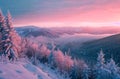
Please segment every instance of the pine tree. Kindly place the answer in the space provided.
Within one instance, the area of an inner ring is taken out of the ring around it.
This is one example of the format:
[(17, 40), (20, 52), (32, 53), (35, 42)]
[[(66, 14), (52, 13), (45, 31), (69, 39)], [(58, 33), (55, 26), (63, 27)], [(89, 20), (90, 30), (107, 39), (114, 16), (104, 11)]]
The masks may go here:
[(20, 37), (13, 27), (12, 20), (12, 18), (10, 12), (8, 12), (8, 14), (6, 18), (6, 26), (10, 29), (9, 33), (11, 42), (12, 42), (12, 48), (14, 51), (14, 52), (15, 57), (19, 57), (18, 56), (21, 52), (21, 50), (23, 50), (21, 45), (22, 41), (21, 37)]
[(19, 50), (21, 50), (20, 47), (20, 45), (18, 45), (18, 42), (20, 44), (21, 40), (20, 39), (20, 38), (17, 34), (13, 27), (11, 26), (13, 26), (12, 23), (12, 19), (10, 14), (8, 11), (8, 15), (4, 18), (4, 15), (3, 17), (2, 12), (0, 12), (0, 38), (1, 36), (0, 41), (0, 46), (1, 44), (0, 48), (1, 54), (5, 56), (7, 58), (8, 56), (9, 60), (14, 60), (18, 55)]
[(115, 62), (111, 57), (110, 62), (108, 65), (108, 66), (112, 73), (114, 73), (118, 72), (118, 68), (116, 64), (115, 63)]
[(2, 37), (4, 36), (1, 34), (3, 34), (3, 30), (5, 26), (5, 22), (4, 17), (2, 14), (1, 9), (0, 11), (0, 56), (2, 56), (4, 52), (3, 49), (3, 42), (4, 42)]
[(3, 15), (1, 9), (0, 11), (0, 30), (1, 28), (0, 33), (2, 31), (2, 27), (5, 26), (4, 16)]
[(109, 69), (111, 73), (111, 77), (113, 77), (110, 79), (120, 79), (120, 74), (118, 74), (119, 70), (119, 68), (115, 63), (115, 61), (111, 58), (109, 63), (107, 65), (108, 70)]
[(48, 57), (48, 64), (51, 65), (53, 64), (53, 51), (51, 51), (49, 56)]
[(50, 51), (47, 47), (47, 46), (43, 44), (42, 46), (41, 44), (40, 51), (41, 56), (47, 58), (49, 56), (50, 52)]
[(73, 65), (73, 61), (71, 57), (70, 55), (69, 57), (68, 53), (67, 55), (65, 51), (64, 61), (63, 65), (64, 69), (64, 71), (68, 72), (68, 74)]
[(3, 28), (5, 25), (4, 17), (1, 10), (0, 11), (0, 33), (1, 33)]
[(63, 52), (59, 49), (56, 50), (58, 51), (54, 51), (53, 54), (54, 58), (53, 56), (54, 60), (54, 62), (57, 67), (60, 71), (63, 71), (63, 66), (64, 60), (64, 56)]
[(71, 71), (71, 75), (69, 75), (73, 78), (71, 79), (88, 79), (88, 66), (87, 65), (84, 61), (80, 60), (74, 59), (74, 63)]
[(7, 54), (9, 54), (9, 56), (8, 56), (10, 61), (10, 59), (14, 60), (15, 56), (15, 52), (13, 48), (14, 44), (12, 39), (12, 35), (11, 34), (13, 30), (11, 19), (11, 16), (9, 12), (5, 19), (5, 21), (6, 25), (5, 25), (2, 35), (3, 35), (2, 39), (3, 37), (5, 41), (4, 44), (4, 46), (6, 51), (4, 52)]
[(1, 34), (1, 50), (3, 55), (6, 56), (8, 53), (9, 48), (11, 47), (11, 43), (9, 37), (9, 29), (6, 25), (6, 22), (4, 18), (0, 12), (1, 20), (1, 24), (0, 22), (1, 26), (1, 32), (0, 30)]
[(97, 67), (99, 68), (103, 68), (105, 64), (104, 65), (105, 62), (103, 50), (101, 49), (100, 53), (98, 54), (97, 63)]
[(48, 64), (52, 66), (53, 66), (54, 58), (52, 57), (54, 57), (53, 53), (55, 50), (56, 46), (52, 43), (52, 49), (48, 57)]
[(34, 50), (33, 53), (33, 59), (34, 57), (33, 61), (34, 66), (35, 65), (39, 64), (37, 62), (37, 57), (38, 45), (34, 43), (33, 44), (32, 46)]
[(99, 54), (97, 59), (96, 72), (96, 79), (111, 79), (110, 71), (106, 68), (106, 66), (104, 56), (102, 49), (101, 50)]

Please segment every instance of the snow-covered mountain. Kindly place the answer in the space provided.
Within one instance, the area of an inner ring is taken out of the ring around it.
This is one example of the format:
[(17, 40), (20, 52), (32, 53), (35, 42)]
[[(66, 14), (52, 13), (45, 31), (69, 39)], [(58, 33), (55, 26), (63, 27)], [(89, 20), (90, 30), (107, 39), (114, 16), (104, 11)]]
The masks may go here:
[(40, 36), (51, 37), (58, 37), (59, 35), (53, 31), (49, 30), (51, 29), (37, 27), (35, 26), (25, 26), (23, 27), (17, 27), (15, 28), (16, 30), (19, 34), (20, 35), (24, 37), (30, 37), (31, 36), (36, 37)]

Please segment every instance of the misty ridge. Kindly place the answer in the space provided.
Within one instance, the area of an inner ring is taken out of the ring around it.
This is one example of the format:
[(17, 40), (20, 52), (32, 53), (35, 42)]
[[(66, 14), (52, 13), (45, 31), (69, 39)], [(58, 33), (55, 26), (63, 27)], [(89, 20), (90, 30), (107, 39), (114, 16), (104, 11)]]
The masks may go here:
[(57, 38), (57, 34), (59, 37), (59, 35), (68, 34), (72, 35), (75, 34), (82, 34), (80, 33), (85, 34), (91, 34), (95, 35), (104, 34), (116, 34), (120, 32), (120, 27), (116, 26), (115, 27), (113, 26), (103, 26), (99, 27), (101, 26), (97, 27), (84, 26), (80, 27), (70, 27), (72, 26), (64, 27), (60, 26), (62, 27), (51, 27), (45, 28), (37, 26), (18, 26), (20, 27), (15, 27), (15, 28), (18, 32), (19, 34), (19, 31), (26, 31), (24, 30), (28, 31), (32, 31), (34, 35), (34, 32), (41, 32), (41, 33), (45, 31), (46, 32), (50, 32), (48, 33), (53, 34), (54, 37), (54, 33)]
[[(63, 27), (65, 28), (61, 27), (58, 27), (44, 28), (39, 27), (35, 26), (23, 26), (21, 27), (15, 27), (16, 30), (20, 36), (25, 37), (34, 37), (34, 38), (39, 40), (39, 38), (43, 38), (41, 40), (43, 39), (48, 40), (51, 42), (51, 41), (58, 42), (63, 42), (63, 44), (67, 42), (72, 42), (77, 41), (81, 42), (79, 41), (83, 42), (87, 41), (101, 38), (115, 34), (119, 33), (119, 28), (114, 28), (103, 31), (101, 31), (104, 28), (100, 27), (96, 28), (91, 28), (89, 29), (89, 27)], [(88, 29), (90, 30), (89, 31), (87, 30), (88, 31), (85, 30)], [(98, 29), (102, 29), (100, 30), (96, 30)], [(106, 28), (108, 28), (107, 26)], [(112, 29), (112, 33), (111, 31)]]
[[(41, 28), (33, 26), (23, 27), (13, 27), (11, 14), (8, 12), (7, 16), (3, 16), (2, 12), (0, 12), (0, 63), (1, 67), (3, 67), (3, 70), (1, 70), (1, 73), (5, 72), (5, 69), (8, 69), (10, 73), (8, 74), (13, 74), (15, 77), (17, 73), (20, 79), (21, 77), (19, 74), (27, 72), (27, 73), (26, 77), (24, 74), (24, 79), (29, 78), (30, 78), (31, 75), (31, 79), (120, 79), (120, 70), (119, 66), (120, 58), (119, 60), (120, 46), (120, 41), (119, 43), (120, 38), (120, 34), (116, 34), (119, 33), (119, 29), (114, 28), (106, 30), (108, 27), (104, 28), (105, 30), (101, 31), (102, 28), (89, 28), (88, 30), (88, 27), (76, 28), (70, 27), (72, 28)], [(4, 64), (7, 67), (10, 65), (11, 69), (15, 70), (17, 72), (11, 72), (9, 68), (4, 68)], [(1, 79), (7, 78), (10, 76), (11, 79), (13, 78), (9, 75), (3, 76), (5, 75), (1, 75)], [(21, 70), (16, 70), (17, 68), (19, 69), (20, 68)], [(20, 65), (20, 67), (19, 66), (15, 65)]]

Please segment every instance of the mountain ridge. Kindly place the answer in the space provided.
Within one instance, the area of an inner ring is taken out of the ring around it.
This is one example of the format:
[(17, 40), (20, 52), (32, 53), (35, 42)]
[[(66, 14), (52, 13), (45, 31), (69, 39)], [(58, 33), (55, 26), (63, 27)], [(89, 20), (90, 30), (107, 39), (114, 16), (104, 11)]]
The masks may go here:
[(104, 38), (91, 41), (83, 43), (80, 48), (80, 50), (87, 54), (87, 55), (91, 57), (90, 58), (94, 57), (93, 58), (94, 61), (96, 56), (97, 57), (98, 54), (101, 49), (102, 49), (105, 54), (105, 58), (110, 59), (108, 58), (112, 58), (110, 57), (114, 58), (114, 59), (118, 64), (120, 61), (119, 57), (120, 58), (119, 52), (120, 54), (120, 34), (115, 34), (111, 36), (109, 36)]
[(27, 37), (33, 36), (34, 37), (43, 36), (52, 38), (53, 37), (59, 37), (59, 35), (53, 31), (49, 30), (51, 29), (36, 27), (38, 26), (26, 26), (22, 27), (15, 27), (16, 32), (17, 31), (20, 36)]

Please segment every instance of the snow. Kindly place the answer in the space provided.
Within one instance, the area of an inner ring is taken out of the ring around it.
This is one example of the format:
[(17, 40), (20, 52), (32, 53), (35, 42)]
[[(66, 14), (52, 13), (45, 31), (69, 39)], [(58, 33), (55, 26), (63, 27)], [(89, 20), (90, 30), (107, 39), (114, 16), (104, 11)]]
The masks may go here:
[(62, 75), (59, 75), (61, 74), (57, 71), (59, 70), (54, 70), (47, 66), (48, 65), (43, 64), (39, 64), (38, 67), (40, 68), (45, 72), (53, 79), (71, 79), (69, 78), (70, 77), (66, 78)]
[(4, 63), (0, 63), (0, 71), (1, 71), (0, 75), (0, 79), (15, 79), (13, 78), (22, 79), (37, 79), (37, 76), (34, 74), (28, 71), (20, 64)]
[(57, 74), (55, 73), (58, 73), (54, 70), (53, 70), (46, 66), (42, 64), (39, 64), (38, 67), (34, 65), (33, 65), (29, 62), (17, 61), (19, 62), (9, 63), (11, 62), (6, 63), (0, 62), (0, 79), (16, 79), (14, 78), (21, 79), (64, 79), (61, 75)]

